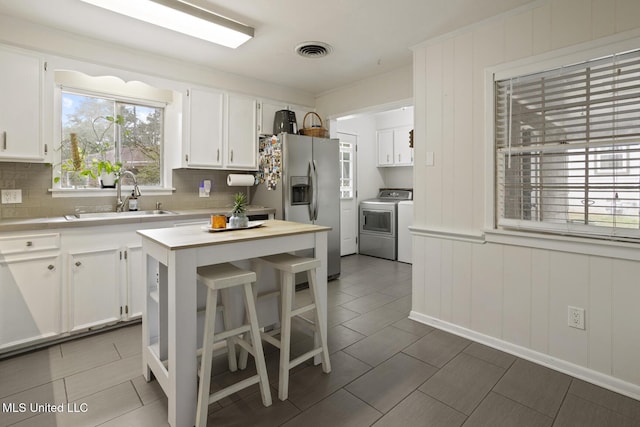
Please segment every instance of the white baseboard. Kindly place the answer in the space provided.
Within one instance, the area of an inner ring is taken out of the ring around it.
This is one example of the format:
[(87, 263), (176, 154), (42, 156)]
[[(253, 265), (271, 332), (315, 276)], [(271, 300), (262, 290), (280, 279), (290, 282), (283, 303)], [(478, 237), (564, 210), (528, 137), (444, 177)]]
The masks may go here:
[(556, 358), (552, 356), (480, 333), (412, 310), (408, 318), (491, 347), (569, 375), (640, 401), (640, 386), (600, 372)]

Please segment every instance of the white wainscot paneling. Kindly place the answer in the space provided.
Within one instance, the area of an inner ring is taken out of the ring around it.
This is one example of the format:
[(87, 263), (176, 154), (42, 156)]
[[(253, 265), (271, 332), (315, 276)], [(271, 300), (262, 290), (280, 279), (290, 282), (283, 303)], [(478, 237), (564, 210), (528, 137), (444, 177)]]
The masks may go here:
[(640, 263), (631, 261), (615, 260), (613, 266), (613, 326), (612, 330), (613, 352), (613, 376), (630, 381), (636, 384), (640, 384), (640, 321), (638, 321), (638, 305), (640, 301)]
[(549, 321), (549, 251), (538, 249), (532, 249), (531, 258), (531, 334), (530, 342), (531, 348), (537, 351), (544, 353), (548, 353)]
[(526, 347), (530, 347), (531, 313), (531, 249), (520, 247), (504, 247), (504, 256), (503, 284), (504, 288), (503, 319), (503, 332), (502, 339)]
[(426, 239), (422, 237), (414, 235), (412, 239), (412, 252), (415, 261), (412, 266), (412, 310), (417, 312), (424, 313), (425, 311), (425, 291), (426, 277), (425, 262), (421, 262), (426, 258)]
[(587, 351), (588, 337), (586, 331), (574, 328), (568, 326), (568, 306), (586, 308), (588, 301), (588, 284), (589, 260), (588, 256), (562, 252), (550, 253), (549, 272), (550, 277), (549, 352), (552, 356), (583, 366), (587, 366)]
[(441, 240), (427, 238), (425, 241), (425, 265), (424, 308), (427, 315), (440, 318), (441, 314), (441, 305), (442, 259)]
[(589, 367), (600, 372), (610, 375), (612, 374), (612, 280), (613, 258), (590, 257), (589, 262), (589, 306), (586, 311), (585, 320), (589, 343), (588, 354)]
[(440, 318), (446, 321), (451, 321), (452, 316), (453, 284), (453, 242), (449, 240), (441, 240), (441, 273)]
[(503, 261), (503, 246), (494, 244), (486, 244), (482, 245), (473, 245), (472, 250), (472, 295), (471, 318), (471, 329), (495, 337), (502, 337), (502, 329), (503, 285), (502, 281)]
[(453, 265), (452, 270), (453, 277), (452, 288), (452, 312), (451, 321), (454, 323), (464, 327), (469, 328), (471, 324), (471, 305), (472, 283), (472, 244), (467, 242), (453, 241), (452, 262)]

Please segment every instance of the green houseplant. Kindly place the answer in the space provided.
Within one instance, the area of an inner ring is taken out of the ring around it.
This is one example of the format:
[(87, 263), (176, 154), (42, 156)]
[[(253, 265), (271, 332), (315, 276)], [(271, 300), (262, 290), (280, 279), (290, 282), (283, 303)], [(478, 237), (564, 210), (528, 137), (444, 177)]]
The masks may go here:
[[(108, 153), (112, 151), (113, 145), (105, 140), (107, 133), (115, 124), (124, 127), (126, 121), (122, 115), (114, 116), (98, 116), (91, 121), (91, 129), (95, 138), (81, 138), (75, 133), (70, 133), (69, 143), (70, 157), (61, 163), (60, 170), (70, 182), (73, 178), (82, 177), (85, 181), (91, 178), (98, 179), (102, 188), (114, 188), (121, 174), (122, 163), (118, 161), (112, 161), (108, 159)], [(97, 124), (101, 121), (109, 122), (99, 130)], [(59, 183), (62, 177), (54, 177), (54, 182)], [(125, 129), (125, 136), (129, 131)]]
[(248, 227), (248, 218), (246, 214), (246, 207), (248, 202), (247, 197), (244, 193), (239, 192), (239, 193), (234, 194), (234, 198), (231, 216), (229, 220), (229, 228), (244, 228)]

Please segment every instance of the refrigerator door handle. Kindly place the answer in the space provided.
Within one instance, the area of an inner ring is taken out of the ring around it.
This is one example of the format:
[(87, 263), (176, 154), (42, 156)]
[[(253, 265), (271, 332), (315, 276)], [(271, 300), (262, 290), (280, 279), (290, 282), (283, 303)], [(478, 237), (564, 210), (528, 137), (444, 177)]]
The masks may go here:
[(313, 220), (317, 220), (318, 218), (319, 205), (318, 200), (318, 174), (315, 160), (313, 160), (313, 176), (314, 174), (313, 183), (314, 186), (313, 191), (314, 211)]
[(315, 177), (313, 171), (314, 164), (309, 160), (308, 170), (307, 174), (311, 190), (311, 198), (310, 202), (308, 206), (309, 216), (309, 220), (312, 221), (314, 220), (315, 206), (315, 196), (316, 198), (315, 189)]

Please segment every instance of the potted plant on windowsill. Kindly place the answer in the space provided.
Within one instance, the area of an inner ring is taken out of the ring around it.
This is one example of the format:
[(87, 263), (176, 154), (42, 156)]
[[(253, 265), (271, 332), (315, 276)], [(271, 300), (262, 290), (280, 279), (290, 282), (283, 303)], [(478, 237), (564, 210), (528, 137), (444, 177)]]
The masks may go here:
[[(121, 161), (113, 163), (108, 160), (100, 160), (94, 159), (91, 171), (91, 176), (94, 178), (98, 178), (102, 188), (115, 188), (117, 182), (120, 176), (122, 165)], [(94, 174), (94, 170), (97, 172)]]
[(234, 201), (230, 219), (229, 220), (229, 228), (244, 228), (248, 227), (248, 218), (246, 214), (247, 198), (245, 194), (239, 192), (234, 195)]
[[(101, 188), (115, 188), (121, 172), (122, 166), (121, 161), (112, 161), (108, 159), (108, 154), (114, 146), (104, 139), (114, 124), (124, 127), (126, 121), (122, 115), (114, 116), (98, 116), (91, 121), (91, 128), (95, 138), (80, 138), (74, 133), (70, 133), (70, 158), (61, 163), (60, 169), (67, 180), (66, 185), (70, 186), (80, 178), (84, 182), (83, 186), (88, 187), (88, 178), (98, 179), (100, 184)], [(100, 130), (96, 127), (97, 123), (103, 120), (108, 121), (107, 126)], [(53, 179), (55, 183), (60, 182), (61, 177), (57, 177)], [(92, 153), (98, 155), (88, 161)], [(125, 129), (124, 133), (128, 136), (129, 131)]]

